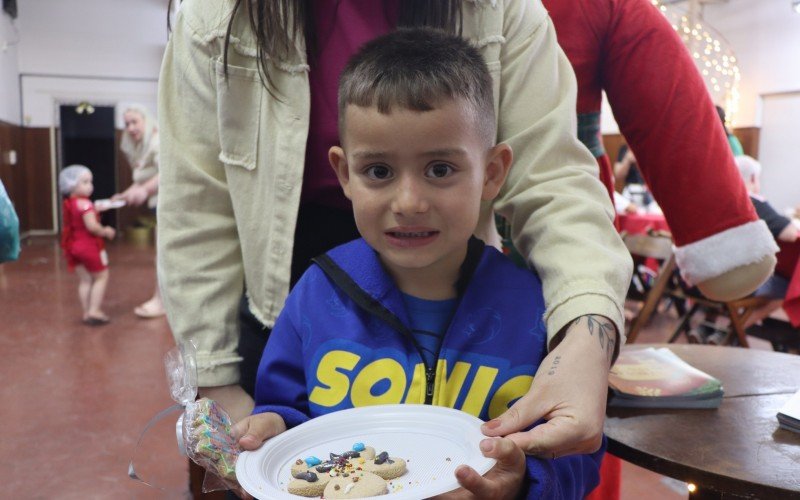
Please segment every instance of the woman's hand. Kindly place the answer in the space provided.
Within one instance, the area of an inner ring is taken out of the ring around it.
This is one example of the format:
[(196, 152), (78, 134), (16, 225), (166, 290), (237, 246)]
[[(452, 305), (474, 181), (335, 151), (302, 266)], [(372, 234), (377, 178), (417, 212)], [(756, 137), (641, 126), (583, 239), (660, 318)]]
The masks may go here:
[(103, 229), (103, 237), (107, 238), (109, 240), (113, 240), (116, 234), (116, 232), (114, 228), (109, 226), (104, 226)]
[(150, 194), (146, 188), (137, 184), (132, 184), (130, 187), (121, 193), (116, 194), (111, 197), (112, 200), (124, 200), (128, 205), (139, 206), (146, 202), (150, 195)]
[[(590, 315), (581, 317), (568, 326), (563, 341), (557, 345), (543, 361), (539, 368), (529, 391), (502, 415), (484, 424), (482, 430), (487, 436), (504, 436), (518, 445), (525, 453), (546, 458), (553, 458), (574, 454), (592, 453), (601, 447), (607, 395), (608, 372), (617, 341), (616, 329), (611, 321), (601, 316)], [(541, 419), (547, 421), (527, 431), (521, 431)]]
[(480, 447), (484, 456), (497, 459), (497, 464), (483, 477), (469, 466), (461, 465), (456, 469), (455, 474), (461, 488), (434, 498), (441, 500), (472, 499), (488, 499), (499, 500), (516, 498), (524, 480), (526, 468), (526, 459), (524, 453), (513, 441), (503, 438), (493, 438), (481, 440)]

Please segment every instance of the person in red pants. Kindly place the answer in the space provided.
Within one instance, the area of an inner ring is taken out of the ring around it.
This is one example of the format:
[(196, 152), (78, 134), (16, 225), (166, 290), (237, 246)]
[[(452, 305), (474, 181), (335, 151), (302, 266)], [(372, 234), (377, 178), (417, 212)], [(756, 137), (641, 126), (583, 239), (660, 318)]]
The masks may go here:
[[(556, 29), (558, 41), (574, 68), (578, 84), (577, 108), (579, 137), (597, 158), (602, 179), (612, 194), (614, 185), (612, 166), (603, 148), (600, 132), (600, 114), (603, 89), (606, 93), (621, 132), (635, 154), (642, 174), (668, 222), (676, 248), (676, 262), (686, 280), (697, 285), (706, 296), (722, 300), (745, 296), (757, 288), (772, 272), (777, 249), (766, 225), (758, 219), (739, 175), (724, 131), (703, 80), (684, 45), (666, 19), (649, 0), (543, 0)], [(601, 484), (589, 498), (618, 498), (620, 461), (609, 456), (604, 463)], [(753, 245), (740, 245), (744, 239)]]

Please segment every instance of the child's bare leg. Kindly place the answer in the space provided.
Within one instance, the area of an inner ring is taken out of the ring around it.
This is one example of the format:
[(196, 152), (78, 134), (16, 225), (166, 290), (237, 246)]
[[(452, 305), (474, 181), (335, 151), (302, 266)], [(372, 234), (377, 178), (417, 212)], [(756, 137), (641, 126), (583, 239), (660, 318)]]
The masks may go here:
[(89, 299), (92, 282), (92, 278), (90, 274), (84, 266), (80, 265), (75, 267), (79, 280), (79, 285), (78, 289), (80, 301), (82, 307), (83, 319), (87, 318), (89, 311)]
[(88, 316), (99, 319), (105, 319), (107, 317), (101, 308), (104, 297), (109, 275), (109, 270), (107, 269), (97, 273), (92, 273), (93, 282), (91, 288), (89, 299), (89, 307)]

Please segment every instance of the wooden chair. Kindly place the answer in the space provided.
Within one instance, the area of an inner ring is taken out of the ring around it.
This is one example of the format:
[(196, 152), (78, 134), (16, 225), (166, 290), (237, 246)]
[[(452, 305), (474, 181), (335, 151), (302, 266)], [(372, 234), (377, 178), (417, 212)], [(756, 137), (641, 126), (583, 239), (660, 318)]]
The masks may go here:
[[(731, 324), (723, 330), (725, 335), (720, 345), (738, 345), (744, 347), (749, 347), (744, 325), (751, 314), (757, 309), (766, 305), (771, 299), (751, 296), (729, 301), (716, 301), (703, 296), (698, 289), (689, 286), (681, 279), (672, 250), (672, 241), (668, 235), (651, 233), (646, 235), (630, 235), (622, 234), (623, 240), (633, 256), (654, 259), (660, 263), (656, 278), (646, 289), (642, 308), (632, 322), (627, 337), (627, 343), (634, 343), (643, 327), (648, 323), (662, 300), (667, 299), (676, 307), (680, 320), (668, 342), (672, 343), (682, 334), (688, 334), (692, 320), (698, 314), (713, 311), (729, 318)], [(648, 282), (638, 269), (634, 271), (642, 283)]]
[[(640, 234), (630, 235), (622, 233), (622, 237), (625, 244), (632, 256), (647, 259), (653, 259), (660, 264), (656, 276), (650, 285), (648, 279), (636, 265), (634, 273), (645, 287), (644, 301), (641, 309), (632, 322), (627, 337), (627, 343), (633, 343), (642, 329), (649, 321), (663, 298), (674, 299), (672, 292), (673, 285), (672, 278), (676, 268), (672, 247), (671, 238), (665, 234)], [(680, 311), (683, 304), (676, 303)]]
[(751, 296), (729, 301), (715, 301), (704, 296), (695, 288), (690, 288), (684, 284), (672, 289), (669, 293), (678, 300), (686, 300), (692, 304), (687, 313), (682, 318), (669, 340), (671, 344), (683, 333), (687, 333), (691, 327), (691, 320), (696, 314), (711, 311), (715, 311), (722, 315), (727, 316), (730, 320), (730, 324), (725, 330), (725, 336), (720, 345), (737, 345), (747, 348), (749, 345), (744, 325), (746, 321), (755, 310), (768, 304), (771, 299)]

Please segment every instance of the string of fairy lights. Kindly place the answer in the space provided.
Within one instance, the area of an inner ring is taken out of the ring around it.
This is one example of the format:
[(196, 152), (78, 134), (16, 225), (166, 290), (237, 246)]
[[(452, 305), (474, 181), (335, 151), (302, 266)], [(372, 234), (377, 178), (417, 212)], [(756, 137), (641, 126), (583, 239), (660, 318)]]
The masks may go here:
[(672, 4), (668, 5), (659, 0), (650, 1), (662, 12), (684, 43), (703, 77), (713, 101), (725, 109), (728, 122), (732, 122), (739, 109), (739, 84), (741, 76), (736, 57), (729, 44), (722, 35), (701, 19), (699, 15), (688, 10), (683, 10)]

